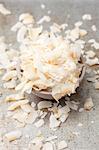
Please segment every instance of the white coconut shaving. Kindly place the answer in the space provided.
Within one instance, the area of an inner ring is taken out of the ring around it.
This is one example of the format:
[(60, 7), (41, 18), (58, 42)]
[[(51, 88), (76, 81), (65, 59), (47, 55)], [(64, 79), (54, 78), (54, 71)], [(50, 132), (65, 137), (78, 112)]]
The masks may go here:
[(41, 8), (44, 9), (45, 9), (46, 5), (45, 7), (45, 4), (41, 4)]
[(44, 22), (50, 22), (51, 20), (52, 19), (48, 16), (44, 16), (36, 23), (38, 24), (42, 24)]
[(6, 8), (5, 7), (3, 4), (0, 4), (0, 13), (4, 15), (10, 15), (11, 13), (11, 11)]
[(10, 132), (5, 134), (5, 136), (8, 140), (10, 142), (20, 138), (22, 136), (22, 132), (18, 130), (14, 130), (16, 131), (12, 131)]
[(95, 25), (92, 25), (91, 29), (94, 31), (96, 31), (97, 30)]
[(58, 144), (58, 150), (62, 150), (66, 148), (67, 148), (67, 145), (66, 141), (62, 140), (64, 141), (60, 141)]
[(83, 20), (92, 20), (92, 18), (90, 14), (84, 14), (82, 17)]

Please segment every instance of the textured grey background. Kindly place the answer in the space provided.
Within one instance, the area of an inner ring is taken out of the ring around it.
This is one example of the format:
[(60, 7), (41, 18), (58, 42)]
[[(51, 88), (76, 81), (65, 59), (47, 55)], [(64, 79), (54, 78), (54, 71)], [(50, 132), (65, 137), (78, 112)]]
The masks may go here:
[[(4, 3), (8, 9), (9, 8), (12, 12), (12, 15), (3, 17), (4, 16), (0, 15), (0, 35), (6, 35), (7, 39), (7, 42), (15, 42), (15, 34), (10, 32), (10, 28), (16, 21), (18, 17), (18, 15), (24, 12), (31, 12), (37, 21), (43, 15), (47, 15), (47, 11), (51, 9), (51, 13), (50, 16), (52, 17), (52, 21), (53, 21), (60, 24), (65, 22), (69, 24), (69, 28), (73, 27), (73, 24), (77, 21), (81, 20), (82, 15), (86, 13), (90, 13), (92, 16), (93, 20), (91, 21), (85, 21), (82, 27), (83, 27), (89, 31), (89, 33), (86, 39), (95, 38), (99, 41), (99, 31), (95, 32), (91, 32), (91, 25), (95, 24), (97, 27), (97, 31), (99, 28), (99, 0), (0, 0), (0, 2)], [(45, 136), (48, 136), (53, 134), (58, 136), (58, 140), (62, 139), (66, 140), (70, 149), (71, 150), (98, 150), (99, 148), (99, 91), (95, 91), (93, 87), (92, 83), (88, 83), (86, 80), (86, 75), (82, 84), (82, 85), (78, 91), (78, 95), (77, 93), (76, 96), (73, 96), (73, 99), (77, 99), (81, 101), (81, 103), (83, 103), (86, 97), (92, 96), (95, 105), (94, 109), (89, 112), (85, 112), (85, 111), (81, 113), (73, 111), (71, 113), (66, 123), (63, 124), (58, 131), (51, 131), (48, 127), (48, 125), (43, 126), (41, 130)], [(37, 129), (32, 126), (27, 125), (23, 131), (25, 134), (29, 134), (31, 139), (36, 135)], [(27, 141), (24, 137), (23, 139), (19, 141), (17, 146), (19, 150), (23, 150), (26, 144), (26, 141), (28, 144), (29, 138)], [(43, 2), (46, 6), (45, 10), (41, 10), (40, 6)], [(80, 134), (74, 137), (73, 132), (77, 132)], [(79, 122), (83, 124), (83, 125), (84, 126), (80, 127), (77, 126)], [(12, 125), (9, 125), (9, 128), (13, 128)], [(12, 147), (8, 150), (14, 150)], [(86, 45), (86, 49), (90, 48)], [(91, 121), (95, 121), (92, 125)], [(1, 107), (3, 108), (1, 109), (7, 109), (5, 108)], [(99, 52), (96, 53), (99, 54)]]

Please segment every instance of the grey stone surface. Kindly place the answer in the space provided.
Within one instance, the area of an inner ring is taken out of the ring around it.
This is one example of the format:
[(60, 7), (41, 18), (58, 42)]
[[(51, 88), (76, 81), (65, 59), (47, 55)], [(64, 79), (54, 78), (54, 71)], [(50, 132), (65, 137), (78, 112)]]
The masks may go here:
[[(12, 11), (12, 15), (10, 16), (2, 16), (0, 13), (0, 36), (4, 34), (7, 38), (7, 42), (15, 42), (15, 34), (10, 32), (10, 28), (16, 21), (19, 15), (20, 14), (24, 12), (31, 12), (37, 21), (43, 15), (47, 15), (47, 11), (51, 9), (51, 13), (50, 16), (52, 17), (52, 21), (53, 21), (60, 24), (65, 22), (69, 24), (69, 28), (73, 27), (73, 24), (77, 21), (81, 20), (83, 14), (88, 13), (92, 14), (92, 21), (85, 21), (82, 27), (83, 27), (89, 31), (89, 33), (85, 40), (87, 40), (92, 38), (96, 38), (96, 40), (99, 40), (99, 1), (97, 0), (0, 0), (0, 2), (4, 3), (6, 7), (10, 9)], [(63, 139), (67, 141), (69, 149), (72, 150), (98, 150), (99, 148), (99, 91), (94, 90), (92, 83), (88, 83), (86, 80), (86, 75), (83, 82), (78, 91), (76, 95), (71, 98), (74, 99), (80, 100), (81, 104), (82, 105), (86, 97), (92, 96), (94, 104), (94, 109), (89, 112), (83, 111), (85, 112), (80, 113), (78, 112), (72, 111), (68, 119), (57, 131), (53, 131), (48, 128), (48, 124), (44, 124), (46, 125), (40, 128), (43, 134), (47, 137), (50, 135), (56, 135), (58, 136), (58, 140), (63, 140)], [(28, 141), (34, 137), (38, 130), (33, 126), (27, 125), (23, 131), (24, 135), (28, 134), (30, 137), (30, 139), (24, 136), (21, 140), (17, 141), (16, 146), (10, 145), (9, 148), (5, 147), (4, 149), (1, 146), (0, 150), (23, 150), (26, 148)], [(13, 127), (14, 129), (14, 124), (8, 124), (4, 122), (1, 122), (0, 129), (1, 131), (2, 129), (5, 134), (7, 130), (8, 131), (12, 130)], [(93, 32), (91, 31), (91, 27), (94, 23), (95, 24), (97, 28), (97, 32)], [(4, 112), (6, 115), (6, 109), (8, 108), (3, 105), (2, 105), (0, 112)], [(43, 2), (46, 6), (45, 10), (41, 10), (40, 6)], [(82, 127), (77, 126), (79, 122), (80, 123), (84, 124), (83, 125)], [(87, 44), (86, 49), (86, 50), (90, 48)], [(76, 137), (75, 134), (77, 131), (78, 135)], [(96, 54), (99, 54), (98, 50)], [(7, 93), (5, 90), (5, 94)], [(94, 123), (91, 122), (94, 121)], [(2, 98), (1, 101), (2, 103)]]

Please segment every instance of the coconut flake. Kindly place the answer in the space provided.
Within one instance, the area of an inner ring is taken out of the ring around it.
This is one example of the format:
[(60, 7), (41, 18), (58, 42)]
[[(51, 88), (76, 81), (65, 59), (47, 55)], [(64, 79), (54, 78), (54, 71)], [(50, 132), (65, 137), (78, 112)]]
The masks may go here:
[(10, 72), (5, 73), (2, 79), (4, 81), (8, 81), (16, 77), (17, 76), (17, 72), (14, 70), (12, 71), (8, 71)]
[(92, 109), (94, 105), (91, 97), (89, 98), (87, 98), (84, 104), (84, 109), (87, 110), (91, 110)]
[(36, 103), (32, 102), (31, 105), (34, 109), (36, 107)]
[(76, 28), (77, 27), (79, 27), (84, 23), (82, 21), (79, 21), (75, 23)]
[(82, 30), (81, 28), (79, 33), (81, 37), (85, 36), (87, 33), (87, 31), (83, 29)]
[(12, 131), (10, 132), (5, 134), (5, 136), (8, 140), (10, 142), (20, 138), (22, 136), (22, 132), (19, 130), (14, 130), (16, 131)]
[(8, 102), (13, 101), (20, 100), (24, 99), (24, 96), (20, 93), (16, 94), (12, 94), (6, 97), (5, 101)]
[(91, 29), (94, 31), (96, 31), (97, 30), (95, 25), (92, 25)]
[(44, 119), (41, 119), (37, 121), (34, 125), (38, 128), (44, 125)]
[(41, 150), (54, 150), (53, 147), (52, 143), (48, 142), (47, 142), (43, 145), (43, 149)]
[(44, 16), (36, 23), (38, 24), (42, 24), (44, 22), (50, 22), (51, 20), (52, 19), (48, 16)]
[(69, 115), (69, 113), (61, 115), (62, 116), (58, 119), (63, 123), (65, 122)]
[(23, 104), (25, 105), (21, 105), (22, 110), (26, 112), (26, 113), (30, 113), (33, 109), (30, 104)]
[(14, 119), (21, 123), (25, 123), (26, 120), (28, 115), (25, 111), (24, 113), (20, 108), (13, 116)]
[(45, 4), (41, 4), (41, 8), (44, 9), (45, 9)]
[(83, 112), (84, 110), (84, 108), (79, 108), (79, 112)]
[(25, 38), (25, 36), (27, 32), (27, 28), (24, 26), (23, 26), (18, 30), (17, 37), (17, 41), (19, 42), (23, 42)]
[(11, 13), (11, 11), (5, 8), (3, 4), (0, 4), (0, 13), (4, 15), (10, 15)]
[(37, 111), (32, 111), (32, 113), (31, 111), (29, 115), (28, 113), (28, 116), (26, 120), (27, 125), (28, 124), (31, 124), (35, 122), (38, 117), (39, 116)]
[(92, 20), (92, 18), (90, 14), (84, 14), (82, 17), (83, 20)]
[(61, 150), (67, 148), (67, 145), (66, 141), (63, 140), (59, 142), (58, 145), (58, 150)]
[(11, 105), (8, 107), (8, 110), (12, 111), (21, 106), (22, 105), (26, 104), (30, 101), (28, 100), (21, 100), (16, 102), (15, 102)]
[(82, 123), (78, 123), (78, 127), (82, 127), (84, 125)]
[(11, 31), (15, 32), (19, 30), (23, 25), (21, 22), (17, 22), (13, 27), (12, 25)]
[(58, 139), (56, 138), (58, 137), (54, 135), (52, 136), (51, 136), (45, 139), (47, 140), (44, 140), (48, 142), (51, 141)]
[(90, 51), (85, 52), (87, 56), (87, 57), (91, 58), (95, 57), (96, 53), (95, 55), (95, 51), (94, 53), (91, 49)]
[(50, 128), (55, 128), (59, 127), (61, 122), (55, 118), (55, 117), (52, 113), (50, 116)]
[(16, 87), (16, 83), (15, 79), (11, 79), (13, 80), (7, 82), (3, 84), (3, 87), (7, 89), (12, 89)]
[(92, 59), (87, 58), (86, 60), (86, 64), (90, 65), (88, 66), (93, 66), (94, 65), (99, 64), (99, 59), (96, 57)]
[(90, 45), (96, 49), (99, 49), (99, 43), (94, 40), (92, 43), (94, 44)]
[(48, 10), (47, 13), (50, 14), (51, 14), (51, 10)]

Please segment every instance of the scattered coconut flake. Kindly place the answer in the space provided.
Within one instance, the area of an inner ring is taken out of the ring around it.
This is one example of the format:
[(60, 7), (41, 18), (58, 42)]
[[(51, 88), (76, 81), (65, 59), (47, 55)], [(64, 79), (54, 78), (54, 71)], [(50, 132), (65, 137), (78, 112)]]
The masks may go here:
[(84, 108), (79, 108), (79, 112), (83, 112), (84, 110)]
[(79, 33), (81, 37), (85, 36), (87, 33), (87, 31), (83, 29), (82, 30), (81, 28)]
[(22, 93), (26, 92), (26, 93), (30, 94), (32, 90), (33, 86), (33, 81), (28, 81), (30, 82), (27, 82), (24, 86), (22, 90)]
[(31, 114), (28, 114), (26, 121), (27, 124), (31, 124), (35, 122), (38, 117), (39, 116), (37, 111), (33, 111), (31, 112), (29, 113)]
[(99, 64), (99, 59), (96, 57), (92, 59), (87, 58), (86, 60), (86, 64), (90, 66), (97, 65), (95, 64)]
[(15, 119), (17, 120), (16, 127), (17, 128), (21, 128), (25, 127), (26, 123), (24, 122), (20, 122), (19, 119)]
[(2, 4), (0, 4), (0, 13), (4, 15), (10, 15), (11, 13), (11, 11), (5, 8), (6, 7)]
[(84, 23), (82, 21), (79, 21), (75, 23), (76, 28), (77, 27), (79, 27)]
[(94, 84), (95, 89), (98, 90), (99, 90), (99, 81), (96, 81)]
[(87, 43), (94, 43), (95, 41), (95, 39), (91, 39), (87, 41), (89, 42)]
[(12, 25), (11, 31), (15, 32), (20, 29), (23, 25), (21, 22), (17, 22), (13, 27)]
[(50, 26), (50, 29), (53, 34), (54, 33), (60, 33), (61, 32), (60, 28), (61, 29), (59, 25), (55, 23), (54, 22), (52, 26)]
[(41, 131), (38, 131), (38, 132), (35, 138), (31, 141), (29, 142), (33, 144), (38, 144), (42, 142), (44, 142), (44, 136), (43, 136)]
[(61, 24), (60, 27), (60, 29), (65, 30), (68, 26), (68, 24)]
[(51, 141), (58, 139), (57, 138), (57, 136), (53, 135), (55, 136), (51, 136), (45, 139), (47, 140), (44, 140), (48, 142)]
[(99, 42), (94, 41), (92, 45), (90, 45), (96, 49), (99, 49)]
[(51, 10), (47, 10), (49, 11), (46, 13), (51, 14)]
[(76, 131), (73, 131), (72, 133), (77, 136), (81, 134), (80, 133)]
[(93, 124), (94, 122), (92, 119), (91, 123)]
[(82, 123), (78, 123), (78, 126), (81, 127), (84, 125)]
[(94, 53), (91, 49), (90, 51), (85, 52), (87, 56), (87, 57), (91, 58), (95, 57), (96, 53), (95, 55), (95, 51)]
[(79, 40), (79, 28), (77, 27), (73, 29), (70, 31), (70, 38), (71, 40), (76, 41), (78, 38)]
[(21, 105), (22, 110), (28, 113), (30, 113), (33, 109), (30, 104), (23, 104), (25, 105)]
[(95, 25), (92, 25), (91, 29), (94, 31), (96, 31), (97, 30)]
[(8, 140), (10, 142), (20, 138), (22, 136), (22, 132), (19, 130), (15, 130), (17, 131), (12, 131), (8, 133), (5, 134), (5, 136)]
[(34, 125), (38, 128), (44, 125), (44, 119), (41, 119), (37, 121)]
[(20, 93), (16, 94), (12, 94), (6, 97), (5, 101), (8, 102), (13, 101), (20, 100), (24, 99), (24, 96)]
[(17, 91), (22, 90), (22, 89), (25, 85), (27, 81), (28, 80), (24, 81), (17, 85), (15, 89)]
[(13, 80), (7, 82), (3, 84), (3, 87), (7, 89), (12, 89), (16, 87), (16, 83), (15, 79), (11, 79)]
[(64, 114), (60, 116), (59, 120), (63, 123), (65, 122), (69, 115), (69, 113), (65, 114)]
[(50, 22), (51, 20), (52, 19), (48, 16), (44, 16), (36, 23), (38, 24), (42, 24), (44, 22)]
[(32, 102), (31, 105), (34, 109), (36, 107), (36, 103)]
[(43, 112), (43, 115), (42, 113), (41, 117), (43, 120), (47, 115), (48, 113), (47, 112)]
[(84, 14), (82, 17), (83, 20), (92, 20), (92, 18), (90, 14)]
[(41, 8), (44, 9), (45, 9), (45, 4), (41, 4)]
[(67, 148), (67, 145), (66, 141), (63, 140), (59, 142), (58, 145), (58, 150), (61, 150)]
[(12, 71), (8, 71), (10, 72), (5, 73), (2, 79), (4, 81), (8, 81), (12, 79), (17, 76), (17, 72), (14, 70)]
[(87, 98), (84, 104), (84, 109), (87, 110), (91, 110), (92, 109), (94, 105), (91, 97), (89, 98)]
[(25, 38), (25, 36), (27, 32), (27, 28), (24, 26), (23, 26), (18, 30), (17, 37), (17, 41), (19, 42), (23, 42)]
[(43, 149), (41, 150), (55, 150), (53, 148), (53, 144), (49, 142), (47, 142), (43, 145)]
[(49, 124), (50, 128), (55, 128), (59, 127), (61, 122), (59, 120), (58, 121), (52, 113), (50, 116), (50, 126)]
[(37, 105), (38, 109), (41, 109), (48, 108), (52, 107), (52, 102), (50, 101), (40, 101)]
[(22, 110), (19, 109), (13, 116), (14, 119), (21, 123), (25, 123), (26, 120), (28, 115), (27, 113), (22, 111)]
[(23, 19), (23, 24), (28, 25), (28, 26), (32, 24), (34, 24), (34, 19), (32, 15), (31, 15), (27, 16), (27, 17)]
[(29, 150), (41, 150), (42, 146), (42, 143), (41, 143), (34, 145), (30, 143), (28, 147)]
[(25, 100), (21, 100), (13, 103), (13, 104), (8, 107), (8, 110), (12, 111), (19, 107), (20, 106), (28, 103), (30, 101), (26, 99)]

